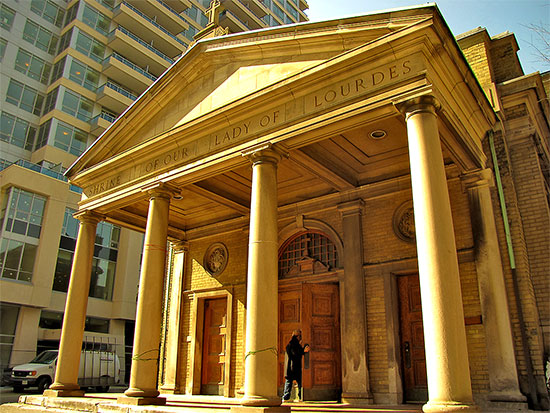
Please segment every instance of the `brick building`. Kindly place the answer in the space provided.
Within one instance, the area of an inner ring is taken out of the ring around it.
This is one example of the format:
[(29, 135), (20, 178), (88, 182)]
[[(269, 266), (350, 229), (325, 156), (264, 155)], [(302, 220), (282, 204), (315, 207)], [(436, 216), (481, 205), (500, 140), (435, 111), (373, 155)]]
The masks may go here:
[[(236, 411), (290, 411), (289, 404), (279, 406), (285, 347), (294, 329), (302, 328), (304, 341), (311, 345), (304, 371), (304, 400), (337, 400), (355, 405), (424, 402), (423, 411), (478, 411), (479, 407), (548, 408), (544, 363), (549, 351), (549, 106), (540, 74), (523, 75), (513, 34), (491, 37), (481, 28), (454, 38), (435, 4), (347, 18), (203, 39), (154, 84), (67, 172), (69, 179), (83, 188), (85, 196), (80, 205), (81, 226), (69, 296), (81, 301), (86, 298), (78, 288), (79, 274), (86, 274), (95, 225), (102, 220), (145, 231), (145, 245), (141, 275), (130, 387), (117, 404), (163, 404), (174, 395), (220, 395)], [(76, 318), (65, 322), (56, 382), (44, 395), (51, 397), (78, 395), (72, 350), (79, 338), (78, 309), (69, 305), (65, 311)]]

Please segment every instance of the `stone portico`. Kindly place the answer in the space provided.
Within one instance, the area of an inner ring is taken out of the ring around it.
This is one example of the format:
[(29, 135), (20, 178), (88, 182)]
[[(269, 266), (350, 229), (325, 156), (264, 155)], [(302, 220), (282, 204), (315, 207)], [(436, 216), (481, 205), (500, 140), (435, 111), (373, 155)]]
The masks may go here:
[[(481, 142), (497, 121), (494, 113), (435, 5), (430, 5), (330, 21), (283, 27), (200, 40), (136, 101), (67, 171), (68, 178), (85, 191), (78, 214), (81, 224), (67, 301), (56, 380), (44, 397), (83, 396), (77, 383), (79, 355), (83, 332), (95, 226), (101, 219), (145, 233), (129, 389), (115, 401), (121, 405), (155, 405), (167, 403), (162, 393), (196, 395), (210, 392), (205, 330), (214, 304), (222, 307), (221, 355), (215, 363), (220, 395), (232, 399), (231, 411), (291, 411), (279, 398), (281, 356), (286, 338), (282, 330), (293, 299), (299, 303), (299, 324), (310, 326), (303, 336), (312, 343), (311, 366), (304, 388), (312, 398), (335, 394), (343, 402), (355, 405), (382, 404), (401, 405), (425, 391), (424, 412), (480, 411), (473, 389), (488, 399), (517, 403), (526, 401), (520, 392), (494, 214), (489, 192), (493, 180)], [(340, 258), (331, 265), (311, 257), (312, 245), (285, 275), (279, 268), (286, 244), (298, 234), (319, 234), (330, 241)], [(401, 281), (413, 274), (419, 283), (406, 294), (421, 310), (422, 318), (412, 323), (414, 340), (422, 340), (426, 358), (417, 362), (413, 341), (403, 340)], [(214, 260), (199, 259), (209, 245), (221, 243)], [(407, 381), (410, 356), (417, 382)], [(484, 236), (473, 237), (470, 216), (476, 227)], [(322, 329), (330, 323), (339, 326), (331, 333)], [(323, 313), (329, 306), (335, 321)]]

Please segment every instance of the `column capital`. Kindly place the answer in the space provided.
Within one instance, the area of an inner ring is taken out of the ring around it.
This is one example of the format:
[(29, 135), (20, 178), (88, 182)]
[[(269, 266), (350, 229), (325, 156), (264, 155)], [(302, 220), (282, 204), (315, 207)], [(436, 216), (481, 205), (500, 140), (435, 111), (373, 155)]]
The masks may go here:
[(168, 183), (162, 182), (158, 182), (142, 187), (140, 191), (145, 192), (149, 195), (149, 199), (158, 198), (162, 198), (169, 199), (177, 197), (180, 193), (180, 189), (175, 186)]
[(415, 97), (397, 104), (397, 107), (403, 115), (405, 115), (406, 120), (411, 116), (418, 113), (427, 112), (436, 115), (439, 110), (440, 110), (441, 106), (438, 100), (434, 96), (430, 95), (423, 95), (421, 96)]
[(85, 223), (90, 224), (94, 224), (94, 225), (104, 220), (104, 216), (95, 212), (87, 210), (81, 210), (73, 214), (73, 217), (77, 219), (83, 224)]
[(483, 187), (494, 187), (494, 177), (493, 173), (491, 169), (485, 168), (487, 169), (478, 170), (470, 172), (464, 174), (460, 177), (464, 190), (470, 190), (475, 189)]
[(337, 210), (343, 215), (341, 216), (353, 215), (357, 214), (361, 215), (364, 207), (366, 203), (361, 199), (358, 199), (346, 202), (337, 205)]
[(288, 158), (289, 154), (277, 145), (272, 144), (271, 141), (263, 144), (257, 145), (242, 151), (242, 156), (248, 158), (249, 161), (254, 165), (262, 163), (272, 163), (277, 164), (283, 157)]
[(172, 248), (175, 254), (188, 252), (189, 246), (189, 242), (186, 240), (177, 240), (179, 241), (171, 242)]

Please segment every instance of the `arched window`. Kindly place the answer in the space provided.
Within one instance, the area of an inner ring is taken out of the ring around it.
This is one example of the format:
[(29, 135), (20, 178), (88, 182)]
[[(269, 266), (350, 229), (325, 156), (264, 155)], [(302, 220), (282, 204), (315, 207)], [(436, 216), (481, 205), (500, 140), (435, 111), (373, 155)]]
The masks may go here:
[(279, 254), (279, 278), (326, 272), (339, 266), (339, 262), (338, 253), (335, 245), (326, 235), (319, 231), (313, 230), (299, 232), (286, 241), (281, 248)]

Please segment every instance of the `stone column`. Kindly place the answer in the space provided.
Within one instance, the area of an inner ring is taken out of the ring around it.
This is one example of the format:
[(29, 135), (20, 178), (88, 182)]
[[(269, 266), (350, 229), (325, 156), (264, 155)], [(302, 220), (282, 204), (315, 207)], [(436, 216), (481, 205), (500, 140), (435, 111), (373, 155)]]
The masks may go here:
[(160, 330), (162, 318), (162, 304), (164, 280), (166, 271), (166, 255), (169, 209), (170, 199), (174, 191), (166, 185), (161, 184), (155, 187), (146, 189), (150, 197), (148, 215), (145, 236), (138, 297), (131, 369), (129, 388), (125, 391), (124, 396), (118, 398), (118, 403), (138, 405), (147, 404), (165, 404), (165, 398), (158, 398), (159, 393), (157, 389), (158, 363), (160, 344)]
[(486, 169), (477, 173), (464, 176), (463, 180), (468, 189), (475, 254), (475, 259), (483, 322), (488, 358), (490, 392), (489, 397), (491, 401), (525, 402), (526, 398), (520, 393), (509, 311), (505, 284), (490, 189), (493, 179), (492, 170)]
[(417, 243), (417, 249), (424, 329), (429, 401), (422, 407), (425, 412), (479, 411), (472, 398), (470, 374), (459, 270), (449, 196), (438, 129), (435, 99), (429, 95), (404, 103), (403, 110), (406, 118)]
[(367, 360), (367, 340), (365, 290), (363, 267), (363, 251), (361, 214), (364, 204), (361, 199), (338, 205), (338, 208), (342, 216), (342, 222), (344, 241), (344, 258), (343, 308), (344, 316), (342, 327), (342, 338), (341, 342), (342, 348), (342, 401), (354, 404), (362, 403), (369, 404), (373, 402), (373, 397), (370, 389), (369, 374)]
[(60, 342), (55, 381), (43, 395), (52, 397), (61, 396), (80, 396), (84, 394), (77, 383), (88, 299), (97, 224), (101, 219), (98, 215), (85, 211), (74, 214), (80, 223), (68, 290)]
[(179, 388), (179, 380), (178, 375), (180, 362), (179, 351), (178, 352), (181, 336), (181, 328), (180, 324), (182, 308), (183, 290), (183, 285), (185, 274), (185, 263), (188, 250), (188, 244), (185, 240), (177, 243), (173, 244), (173, 268), (169, 291), (168, 320), (166, 331), (165, 347), (164, 382), (160, 390), (166, 393), (175, 393)]
[(278, 362), (277, 358), (278, 316), (278, 239), (277, 212), (277, 165), (282, 155), (270, 144), (264, 144), (243, 153), (252, 163), (252, 178), (248, 258), (246, 331), (244, 396), (240, 403), (245, 406), (280, 406), (281, 400), (277, 394)]

